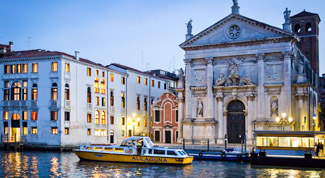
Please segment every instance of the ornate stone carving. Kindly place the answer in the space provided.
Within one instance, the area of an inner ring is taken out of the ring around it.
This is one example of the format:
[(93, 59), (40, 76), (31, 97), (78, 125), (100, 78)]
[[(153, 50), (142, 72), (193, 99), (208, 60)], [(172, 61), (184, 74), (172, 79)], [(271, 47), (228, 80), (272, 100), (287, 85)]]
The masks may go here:
[(184, 88), (184, 80), (185, 82), (184, 77), (184, 73), (182, 67), (179, 71), (177, 84), (177, 88)]
[(281, 64), (275, 64), (271, 65), (267, 65), (266, 71), (267, 69), (267, 75), (266, 77), (267, 81), (280, 81), (281, 79)]
[(194, 73), (194, 80), (196, 84), (204, 84), (206, 79), (206, 71), (204, 70), (195, 70)]
[(300, 60), (298, 67), (298, 73), (301, 74), (304, 72), (304, 63), (301, 61)]
[(197, 117), (203, 117), (203, 102), (200, 100), (198, 100), (197, 103)]
[(249, 77), (248, 77), (246, 73), (245, 77), (240, 79), (240, 85), (255, 85), (255, 84), (251, 82)]
[(191, 59), (184, 59), (185, 64), (186, 66), (190, 65)]
[(271, 98), (270, 105), (270, 113), (271, 113), (270, 115), (271, 117), (276, 116), (278, 116), (278, 98), (276, 96), (272, 96)]
[(232, 25), (228, 30), (228, 36), (233, 39), (235, 39), (239, 37), (241, 32), (240, 27), (237, 25)]
[(224, 73), (220, 73), (218, 80), (216, 80), (215, 85), (216, 86), (224, 86), (225, 82), (226, 84), (225, 74)]

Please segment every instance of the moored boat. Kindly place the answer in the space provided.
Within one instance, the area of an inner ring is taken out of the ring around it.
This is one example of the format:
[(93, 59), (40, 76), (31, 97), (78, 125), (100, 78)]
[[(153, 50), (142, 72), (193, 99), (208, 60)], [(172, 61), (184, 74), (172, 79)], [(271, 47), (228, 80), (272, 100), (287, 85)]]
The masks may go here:
[(80, 159), (87, 160), (101, 161), (116, 162), (141, 163), (166, 164), (178, 164), (182, 165), (187, 164), (191, 164), (193, 160), (193, 156), (189, 156), (183, 149), (173, 149), (165, 147), (161, 147), (155, 146), (149, 137), (130, 137), (125, 140), (119, 145), (83, 145), (78, 149), (73, 150)]

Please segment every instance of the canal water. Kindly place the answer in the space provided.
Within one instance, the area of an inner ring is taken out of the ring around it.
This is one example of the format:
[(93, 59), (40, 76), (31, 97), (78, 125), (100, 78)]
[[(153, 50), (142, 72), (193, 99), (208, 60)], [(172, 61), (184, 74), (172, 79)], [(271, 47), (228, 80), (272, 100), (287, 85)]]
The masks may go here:
[(180, 166), (157, 165), (113, 163), (105, 162), (96, 162), (80, 161), (78, 157), (72, 152), (58, 152), (36, 151), (10, 152), (0, 151), (1, 164), (0, 169), (0, 177), (158, 177), (227, 177), (311, 177), (325, 177), (325, 169), (290, 168), (280, 167), (254, 166), (247, 163), (226, 162), (204, 161), (193, 161), (192, 165)]

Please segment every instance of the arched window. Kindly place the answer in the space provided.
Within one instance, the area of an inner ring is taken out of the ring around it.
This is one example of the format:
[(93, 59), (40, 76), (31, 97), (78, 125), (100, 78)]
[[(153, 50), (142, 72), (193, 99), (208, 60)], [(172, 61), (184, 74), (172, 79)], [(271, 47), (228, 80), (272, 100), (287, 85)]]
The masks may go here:
[(311, 32), (312, 30), (311, 23), (308, 23), (307, 22), (305, 31), (307, 32)]
[(106, 115), (105, 111), (102, 111), (101, 120), (101, 124), (106, 124)]
[(11, 91), (11, 100), (20, 100), (21, 96), (20, 97), (21, 93), (21, 86), (19, 82), (15, 82), (12, 84)]
[(57, 100), (57, 84), (55, 83), (52, 84), (51, 93), (51, 100)]
[(301, 31), (301, 29), (300, 24), (296, 24), (295, 27), (295, 32), (300, 33)]
[(32, 86), (32, 100), (37, 100), (37, 96), (38, 90), (37, 88), (38, 86), (35, 82)]
[(19, 114), (15, 113), (13, 113), (11, 117), (11, 120), (20, 120), (20, 118)]
[(65, 87), (65, 100), (69, 101), (70, 99), (70, 93), (69, 84), (66, 84)]
[(95, 123), (98, 124), (100, 123), (99, 118), (100, 120), (99, 115), (100, 117), (100, 112), (97, 110), (95, 113)]
[(91, 103), (91, 89), (89, 86), (87, 89), (87, 103)]
[(102, 79), (101, 82), (101, 94), (105, 94), (106, 92), (106, 90), (105, 79)]
[(94, 84), (95, 89), (95, 93), (99, 93), (99, 80), (97, 77), (95, 80), (95, 86)]

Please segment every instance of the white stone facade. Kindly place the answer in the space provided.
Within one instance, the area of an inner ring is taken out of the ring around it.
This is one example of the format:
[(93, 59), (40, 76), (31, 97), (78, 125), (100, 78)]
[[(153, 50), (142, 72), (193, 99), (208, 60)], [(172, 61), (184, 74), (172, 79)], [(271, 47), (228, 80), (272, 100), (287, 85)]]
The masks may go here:
[(312, 78), (317, 78), (308, 61), (296, 46), (297, 38), (293, 33), (247, 18), (238, 14), (230, 14), (230, 15), (179, 45), (185, 52), (185, 85), (178, 86), (179, 110), (184, 106), (183, 113), (179, 111), (179, 117), (182, 121), (182, 132), (179, 136), (188, 142), (197, 143), (206, 142), (207, 138), (212, 143), (224, 144), (225, 135), (227, 135), (229, 143), (240, 143), (245, 136), (249, 144), (253, 144), (253, 130), (280, 130), (282, 126), (274, 121), (277, 116), (282, 117), (281, 113), (286, 113), (286, 119), (292, 116), (293, 122), (284, 126), (284, 130), (312, 130), (312, 115), (316, 112), (318, 97), (315, 87), (317, 85)]

